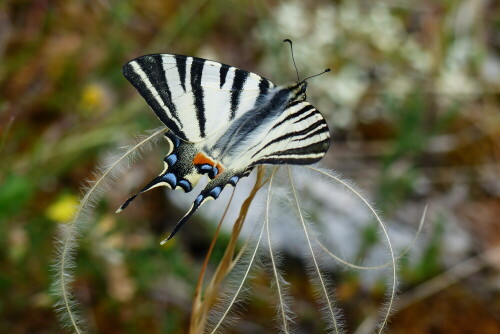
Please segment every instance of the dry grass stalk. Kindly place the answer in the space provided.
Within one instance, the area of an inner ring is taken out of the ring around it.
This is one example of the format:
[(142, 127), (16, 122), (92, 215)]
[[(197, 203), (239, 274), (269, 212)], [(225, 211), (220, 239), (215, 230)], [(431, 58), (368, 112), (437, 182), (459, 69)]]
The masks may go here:
[(244, 250), (244, 247), (235, 257), (235, 251), (240, 233), (244, 222), (246, 219), (250, 206), (259, 190), (268, 180), (264, 178), (265, 172), (265, 166), (259, 166), (257, 170), (257, 177), (255, 184), (247, 198), (241, 206), (239, 215), (235, 221), (229, 242), (223, 256), (218, 265), (212, 278), (203, 290), (203, 284), (208, 262), (219, 234), (221, 224), (227, 212), (227, 208), (217, 228), (206, 256), (198, 280), (193, 302), (189, 333), (201, 333), (205, 330), (209, 311), (214, 304), (220, 292), (222, 283), (235, 266)]

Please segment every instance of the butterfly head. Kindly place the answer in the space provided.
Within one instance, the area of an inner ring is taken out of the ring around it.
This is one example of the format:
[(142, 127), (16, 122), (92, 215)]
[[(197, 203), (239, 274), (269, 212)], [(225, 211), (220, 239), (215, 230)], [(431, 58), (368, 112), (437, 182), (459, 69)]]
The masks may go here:
[(323, 72), (310, 76), (305, 79), (294, 84), (288, 87), (292, 94), (292, 96), (291, 100), (294, 101), (303, 101), (306, 99), (307, 81), (309, 79), (320, 75), (326, 73), (330, 71), (330, 69), (325, 69)]
[(307, 82), (303, 81), (295, 84), (290, 87), (290, 89), (292, 93), (292, 101), (304, 101), (306, 98)]

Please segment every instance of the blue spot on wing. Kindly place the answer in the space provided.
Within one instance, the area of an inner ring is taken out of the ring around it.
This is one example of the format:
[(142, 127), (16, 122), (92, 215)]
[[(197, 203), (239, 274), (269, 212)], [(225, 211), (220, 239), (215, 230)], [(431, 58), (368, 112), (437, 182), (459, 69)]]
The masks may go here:
[[(238, 173), (238, 175), (234, 175), (229, 178), (229, 181), (225, 178), (216, 178), (211, 181), (207, 186), (196, 198), (191, 208), (186, 214), (178, 223), (175, 227), (170, 235), (166, 240), (169, 240), (176, 235), (176, 234), (202, 204), (202, 203), (207, 197), (211, 197), (216, 200), (220, 195), (223, 189), (227, 184), (232, 184), (234, 187), (241, 178), (249, 175), (252, 169), (251, 167), (243, 172)], [(211, 165), (205, 164), (203, 165), (198, 165), (198, 171), (202, 172), (203, 171), (206, 173), (210, 171), (218, 170)], [(187, 185), (188, 181), (182, 178), (178, 183), (179, 186)]]
[(180, 143), (180, 139), (176, 136), (174, 136), (175, 140), (174, 141), (174, 145), (176, 148), (179, 147)]
[(199, 195), (198, 196), (194, 202), (194, 207), (197, 208), (201, 203), (205, 197), (201, 194)]
[(186, 192), (190, 192), (192, 190), (192, 186), (190, 182), (188, 180), (184, 179), (178, 181), (178, 185)]
[(212, 180), (218, 173), (218, 168), (215, 167), (209, 164), (202, 164), (204, 165), (199, 165), (198, 169), (201, 175), (202, 174), (208, 174), (208, 175)]
[(239, 181), (239, 177), (235, 175), (236, 176), (231, 177), (229, 181), (227, 182), (230, 184), (234, 186), (235, 186), (238, 181)]
[(202, 164), (204, 165), (200, 165), (199, 168), (200, 172), (203, 174), (211, 172), (213, 170), (213, 166), (212, 166), (208, 164)]
[(222, 190), (222, 188), (220, 187), (216, 187), (214, 188), (209, 192), (208, 196), (210, 196), (214, 198), (215, 199), (217, 199), (219, 196)]
[(181, 143), (179, 138), (174, 134), (170, 131), (169, 131), (165, 133), (165, 136), (169, 138), (172, 142), (175, 148), (179, 147), (180, 143)]
[(214, 166), (212, 169), (212, 173), (208, 175), (210, 176), (209, 177), (213, 179), (219, 172), (218, 168)]
[(168, 164), (169, 167), (173, 166), (177, 161), (178, 159), (176, 154), (170, 154), (169, 156), (165, 157), (164, 161)]
[(177, 177), (172, 173), (166, 173), (166, 174), (162, 176), (161, 180), (163, 181), (161, 182), (166, 182), (174, 189), (177, 184)]

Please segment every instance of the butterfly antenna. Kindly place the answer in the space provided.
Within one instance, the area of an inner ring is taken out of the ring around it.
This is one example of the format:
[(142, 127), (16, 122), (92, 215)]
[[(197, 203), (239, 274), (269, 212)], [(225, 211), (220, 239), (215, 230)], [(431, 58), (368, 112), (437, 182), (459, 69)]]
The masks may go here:
[(309, 79), (323, 74), (329, 72), (330, 72), (330, 68), (328, 68), (323, 71), (323, 72), (310, 76), (303, 80), (304, 82)]
[(296, 71), (298, 82), (301, 82), (300, 79), (297, 67), (295, 61), (294, 57), (292, 41), (290, 39), (286, 39), (282, 42), (288, 42), (290, 45), (291, 53), (294, 66)]

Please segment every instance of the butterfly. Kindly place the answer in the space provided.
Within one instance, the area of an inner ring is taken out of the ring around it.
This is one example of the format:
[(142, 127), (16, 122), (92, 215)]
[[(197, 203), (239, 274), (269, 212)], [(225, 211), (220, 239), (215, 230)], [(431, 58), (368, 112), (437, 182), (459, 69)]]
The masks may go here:
[(317, 162), (325, 155), (330, 143), (328, 126), (320, 112), (306, 101), (307, 79), (287, 86), (278, 86), (256, 74), (214, 61), (189, 56), (169, 54), (149, 54), (134, 59), (123, 66), (123, 74), (136, 89), (167, 128), (165, 136), (170, 148), (165, 158), (163, 171), (143, 188), (140, 192), (127, 199), (117, 212), (122, 211), (140, 194), (155, 187), (164, 186), (189, 192), (195, 187), (201, 176), (206, 175), (211, 179), (195, 200), (188, 212), (177, 224), (165, 242), (173, 237), (203, 203), (210, 199), (217, 199), (226, 185), (235, 186), (242, 177), (248, 176), (254, 167), (265, 164), (285, 164), (302, 165)]

